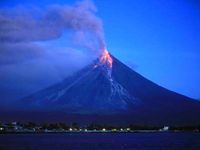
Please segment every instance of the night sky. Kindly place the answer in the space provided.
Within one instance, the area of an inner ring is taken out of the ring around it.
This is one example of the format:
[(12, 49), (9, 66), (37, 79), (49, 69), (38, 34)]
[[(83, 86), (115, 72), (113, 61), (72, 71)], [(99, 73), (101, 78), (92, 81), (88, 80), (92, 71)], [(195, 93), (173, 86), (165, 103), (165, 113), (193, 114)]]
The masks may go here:
[[(80, 43), (73, 43), (72, 36), (76, 40), (84, 37), (81, 32), (77, 32), (62, 20), (57, 19), (55, 16), (48, 12), (52, 5), (56, 6), (55, 12), (62, 15), (64, 5), (72, 6), (78, 1), (68, 0), (45, 0), (41, 1), (29, 0), (0, 0), (0, 86), (0, 99), (3, 103), (17, 99), (62, 80), (67, 76), (91, 62), (98, 54), (100, 45), (95, 44), (104, 39), (108, 50), (108, 51), (124, 63), (136, 71), (152, 81), (160, 85), (169, 89), (196, 99), (200, 99), (200, 88), (199, 86), (200, 80), (200, 3), (196, 0), (146, 0), (142, 1), (138, 0), (125, 0), (121, 1), (109, 0), (93, 0), (94, 6), (88, 1), (84, 2), (84, 6), (89, 7), (92, 18), (89, 13), (90, 20), (95, 22), (94, 26), (98, 31), (93, 33), (93, 26), (87, 30), (91, 31), (86, 40), (82, 38)], [(23, 31), (18, 33), (18, 27), (21, 25), (17, 19), (25, 21), (28, 25), (25, 25)], [(37, 22), (44, 13), (51, 14), (46, 18), (41, 26)], [(13, 23), (8, 21), (8, 25), (4, 25), (4, 20), (14, 17), (17, 20)], [(45, 21), (48, 25), (49, 20), (55, 20), (56, 26), (46, 27)], [(29, 25), (34, 29), (27, 31)], [(63, 23), (69, 30), (63, 29)], [(30, 15), (24, 15), (27, 11)], [(101, 30), (101, 23), (104, 25)], [(68, 19), (65, 15), (63, 19)]]

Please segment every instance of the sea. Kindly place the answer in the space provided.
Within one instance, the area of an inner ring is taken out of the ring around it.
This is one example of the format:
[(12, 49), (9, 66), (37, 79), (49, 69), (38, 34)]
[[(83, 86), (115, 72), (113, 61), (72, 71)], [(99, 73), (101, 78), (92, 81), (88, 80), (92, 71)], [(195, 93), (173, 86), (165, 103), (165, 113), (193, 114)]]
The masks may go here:
[(161, 133), (58, 133), (54, 133), (26, 134), (0, 134), (0, 150), (200, 150), (200, 133), (190, 132), (180, 132), (176, 133), (170, 132), (165, 132)]

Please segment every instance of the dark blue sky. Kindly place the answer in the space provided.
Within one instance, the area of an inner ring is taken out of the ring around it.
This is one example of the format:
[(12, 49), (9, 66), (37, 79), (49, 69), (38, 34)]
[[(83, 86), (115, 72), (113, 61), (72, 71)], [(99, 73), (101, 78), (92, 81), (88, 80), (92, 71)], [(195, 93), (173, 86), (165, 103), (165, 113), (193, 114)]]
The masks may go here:
[[(194, 98), (200, 98), (200, 89), (199, 85), (200, 81), (200, 8), (200, 2), (197, 0), (143, 0), (145, 1), (137, 0), (93, 0), (98, 10), (97, 15), (102, 19), (106, 44), (109, 51), (115, 56), (123, 62), (128, 65), (147, 78), (169, 89)], [(30, 6), (33, 5), (41, 7), (51, 4), (72, 4), (76, 1), (70, 0), (44, 0), (40, 1), (32, 0), (4, 0), (0, 2), (1, 7), (7, 7), (9, 8), (18, 5)], [(60, 44), (64, 43), (64, 38), (59, 38), (56, 42)]]

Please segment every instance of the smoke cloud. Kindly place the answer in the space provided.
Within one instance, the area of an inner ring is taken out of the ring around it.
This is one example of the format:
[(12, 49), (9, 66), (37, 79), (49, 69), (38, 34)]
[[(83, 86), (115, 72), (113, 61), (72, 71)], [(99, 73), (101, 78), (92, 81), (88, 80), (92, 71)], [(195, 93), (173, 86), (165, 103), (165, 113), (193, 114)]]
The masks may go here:
[[(49, 40), (58, 39), (65, 32), (70, 35), (70, 41), (77, 45), (82, 47), (93, 52), (99, 52), (103, 49), (104, 45), (103, 33), (102, 24), (101, 20), (95, 16), (96, 9), (91, 1), (82, 1), (72, 5), (53, 5), (49, 6), (43, 10), (35, 7), (30, 9), (20, 6), (14, 8), (4, 9), (0, 9), (0, 43), (1, 57), (8, 57), (5, 55), (12, 55), (12, 51), (19, 51), (23, 55), (27, 56), (28, 54), (37, 56), (38, 50), (43, 48), (38, 48), (39, 45), (36, 45), (35, 42), (47, 41)], [(0, 63), (6, 63), (6, 60), (2, 59)], [(20, 56), (19, 58), (20, 62), (24, 56)], [(18, 57), (16, 56), (16, 58), (12, 60), (15, 62)], [(27, 49), (27, 54), (24, 50)], [(7, 61), (10, 63), (10, 60)]]

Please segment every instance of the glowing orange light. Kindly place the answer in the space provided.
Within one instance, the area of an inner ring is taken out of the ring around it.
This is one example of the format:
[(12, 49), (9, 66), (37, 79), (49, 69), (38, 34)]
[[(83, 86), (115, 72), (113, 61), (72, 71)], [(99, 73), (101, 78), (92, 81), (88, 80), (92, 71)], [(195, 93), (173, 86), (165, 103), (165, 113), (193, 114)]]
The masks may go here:
[(111, 69), (112, 66), (112, 58), (110, 56), (109, 52), (105, 49), (104, 49), (100, 57), (100, 61), (108, 64)]

